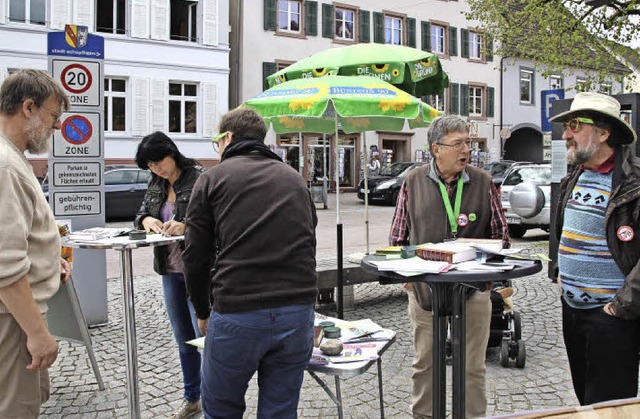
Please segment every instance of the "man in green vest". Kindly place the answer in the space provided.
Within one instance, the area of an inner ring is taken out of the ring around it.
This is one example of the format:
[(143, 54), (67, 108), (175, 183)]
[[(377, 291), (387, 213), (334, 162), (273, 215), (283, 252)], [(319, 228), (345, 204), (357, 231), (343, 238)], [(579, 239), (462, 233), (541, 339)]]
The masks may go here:
[[(467, 122), (458, 115), (447, 115), (435, 119), (428, 130), (428, 145), (433, 158), (430, 164), (415, 169), (407, 174), (399, 194), (390, 235), (390, 245), (415, 245), (428, 242), (435, 243), (464, 237), (502, 239), (503, 247), (510, 247), (510, 239), (497, 192), (487, 172), (469, 165), (470, 140)], [(431, 291), (425, 283), (408, 283), (404, 285), (408, 292), (408, 313), (413, 326), (415, 355), (412, 367), (412, 413), (414, 418), (432, 418), (432, 367), (433, 325), (431, 309)], [(465, 409), (467, 418), (484, 417), (486, 410), (485, 375), (485, 353), (489, 338), (491, 311), (490, 290), (474, 292), (466, 303), (466, 391)]]

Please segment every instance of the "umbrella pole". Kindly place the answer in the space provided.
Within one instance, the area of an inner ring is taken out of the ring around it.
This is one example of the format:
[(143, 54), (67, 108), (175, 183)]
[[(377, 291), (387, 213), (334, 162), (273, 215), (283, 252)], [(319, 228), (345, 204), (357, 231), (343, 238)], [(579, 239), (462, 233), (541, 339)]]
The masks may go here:
[(340, 320), (344, 318), (343, 293), (343, 288), (344, 284), (343, 279), (343, 227), (340, 219), (339, 198), (339, 140), (338, 121), (337, 112), (335, 118), (335, 172), (336, 194), (336, 212), (337, 234), (337, 302), (337, 316)]
[(365, 158), (364, 159), (364, 193), (365, 215), (365, 226), (366, 248), (366, 255), (369, 255), (369, 230), (368, 207), (368, 195), (369, 191), (368, 184), (368, 166), (366, 144), (366, 140), (362, 140), (364, 141), (364, 150), (363, 150)]

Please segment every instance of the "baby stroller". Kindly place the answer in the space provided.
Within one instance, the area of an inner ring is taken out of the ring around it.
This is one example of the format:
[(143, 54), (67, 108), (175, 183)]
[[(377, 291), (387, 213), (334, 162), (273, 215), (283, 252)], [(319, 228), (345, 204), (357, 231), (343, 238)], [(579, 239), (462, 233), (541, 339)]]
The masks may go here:
[(520, 313), (514, 310), (511, 298), (513, 291), (510, 280), (506, 280), (495, 283), (491, 291), (492, 313), (490, 327), (490, 334), (488, 347), (500, 347), (500, 365), (508, 368), (510, 360), (515, 359), (515, 365), (519, 368), (524, 368), (526, 361), (526, 354), (525, 343), (522, 339), (521, 332), (521, 318)]

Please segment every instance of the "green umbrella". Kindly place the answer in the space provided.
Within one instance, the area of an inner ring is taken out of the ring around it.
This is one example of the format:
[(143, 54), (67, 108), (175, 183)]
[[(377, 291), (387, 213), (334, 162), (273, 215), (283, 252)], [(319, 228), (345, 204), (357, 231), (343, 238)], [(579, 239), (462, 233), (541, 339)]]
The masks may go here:
[[(347, 76), (329, 75), (324, 77), (296, 79), (279, 84), (246, 101), (243, 105), (254, 110), (264, 118), (266, 124), (279, 134), (304, 132), (334, 134), (337, 139), (340, 129), (347, 134), (372, 130), (401, 131), (407, 121), (411, 127), (426, 127), (440, 112), (400, 89), (379, 79), (365, 76)], [(341, 239), (342, 225), (340, 220), (339, 199), (339, 170), (337, 162), (335, 168), (336, 196), (336, 218), (338, 233), (338, 288), (339, 312), (341, 311), (342, 245)], [(367, 170), (365, 164), (365, 215), (368, 203)], [(338, 160), (338, 147), (336, 142), (334, 153), (336, 163)], [(366, 218), (368, 252), (368, 221)]]
[(268, 85), (272, 87), (283, 82), (301, 78), (313, 78), (328, 75), (342, 75), (351, 76), (358, 75), (373, 76), (388, 82), (417, 97), (432, 94), (442, 94), (443, 90), (449, 85), (448, 76), (443, 70), (439, 59), (437, 55), (422, 51), (414, 48), (396, 45), (371, 43), (363, 43), (343, 47), (326, 49), (299, 61), (275, 73), (267, 78)]

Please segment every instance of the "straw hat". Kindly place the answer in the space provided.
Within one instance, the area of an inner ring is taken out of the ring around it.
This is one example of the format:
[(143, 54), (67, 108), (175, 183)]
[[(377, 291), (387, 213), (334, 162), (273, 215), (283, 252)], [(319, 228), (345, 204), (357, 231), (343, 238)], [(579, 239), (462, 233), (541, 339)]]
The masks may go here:
[(614, 133), (618, 133), (612, 139), (615, 143), (624, 145), (632, 143), (637, 140), (637, 135), (631, 126), (625, 121), (620, 116), (621, 105), (617, 100), (610, 96), (598, 93), (590, 92), (579, 92), (574, 98), (569, 111), (564, 112), (549, 119), (550, 122), (565, 122), (571, 119), (575, 116), (588, 112), (599, 114), (608, 122), (612, 124), (614, 128)]

